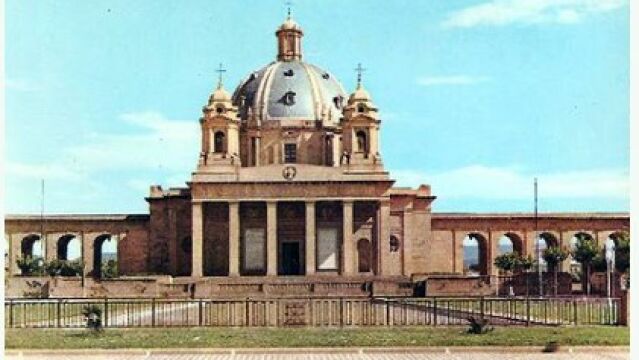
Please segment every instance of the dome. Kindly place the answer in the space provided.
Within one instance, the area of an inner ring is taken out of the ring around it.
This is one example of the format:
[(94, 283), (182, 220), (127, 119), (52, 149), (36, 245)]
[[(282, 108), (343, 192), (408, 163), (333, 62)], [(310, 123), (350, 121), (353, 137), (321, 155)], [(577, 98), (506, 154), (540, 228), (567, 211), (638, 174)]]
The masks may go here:
[(218, 101), (222, 101), (222, 102), (231, 100), (231, 98), (228, 92), (223, 88), (221, 84), (220, 84), (212, 94), (210, 97), (210, 102)]
[(289, 18), (281, 25), (280, 26), (278, 30), (293, 30), (302, 31), (301, 26), (296, 23), (295, 21), (290, 18)]
[(342, 109), (346, 104), (347, 96), (340, 82), (330, 73), (314, 65), (298, 60), (291, 61), (275, 61), (252, 73), (240, 83), (233, 95), (233, 103), (238, 106), (241, 119), (246, 120), (250, 112), (263, 121), (302, 120), (325, 120), (333, 124), (337, 124), (342, 114)]

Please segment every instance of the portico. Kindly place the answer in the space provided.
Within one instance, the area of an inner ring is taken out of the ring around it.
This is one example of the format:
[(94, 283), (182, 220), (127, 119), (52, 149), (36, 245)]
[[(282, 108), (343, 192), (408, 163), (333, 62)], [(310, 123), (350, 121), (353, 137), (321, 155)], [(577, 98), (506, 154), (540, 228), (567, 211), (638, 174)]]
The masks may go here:
[[(313, 198), (309, 199), (272, 198), (259, 200), (252, 199), (232, 201), (206, 200), (192, 201), (192, 277), (227, 276), (231, 277), (248, 276), (310, 276), (339, 275), (348, 277), (382, 275), (385, 249), (380, 246), (384, 237), (383, 225), (390, 221), (389, 201), (385, 198)], [(365, 242), (368, 246), (357, 246)]]

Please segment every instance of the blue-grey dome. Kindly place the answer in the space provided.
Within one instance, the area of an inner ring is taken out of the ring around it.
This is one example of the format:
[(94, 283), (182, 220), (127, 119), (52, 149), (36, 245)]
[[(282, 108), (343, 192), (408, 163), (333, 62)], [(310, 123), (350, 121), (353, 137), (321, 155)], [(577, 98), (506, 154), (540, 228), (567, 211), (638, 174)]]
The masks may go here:
[(233, 95), (233, 102), (238, 108), (242, 120), (246, 120), (250, 112), (263, 121), (300, 120), (322, 120), (326, 122), (337, 124), (342, 114), (342, 109), (346, 104), (347, 96), (340, 82), (330, 73), (314, 65), (297, 60), (298, 61), (279, 61), (273, 62), (252, 73), (240, 83)]

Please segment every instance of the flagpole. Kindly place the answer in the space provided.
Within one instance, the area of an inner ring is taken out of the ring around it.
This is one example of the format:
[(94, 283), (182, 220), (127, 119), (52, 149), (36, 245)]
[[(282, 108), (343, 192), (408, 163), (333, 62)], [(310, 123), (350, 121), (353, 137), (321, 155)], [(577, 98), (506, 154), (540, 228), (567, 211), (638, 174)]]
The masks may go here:
[(534, 237), (536, 244), (537, 259), (538, 281), (539, 296), (542, 297), (543, 295), (543, 276), (541, 266), (541, 249), (539, 240), (538, 229), (538, 182), (536, 176), (534, 179)]

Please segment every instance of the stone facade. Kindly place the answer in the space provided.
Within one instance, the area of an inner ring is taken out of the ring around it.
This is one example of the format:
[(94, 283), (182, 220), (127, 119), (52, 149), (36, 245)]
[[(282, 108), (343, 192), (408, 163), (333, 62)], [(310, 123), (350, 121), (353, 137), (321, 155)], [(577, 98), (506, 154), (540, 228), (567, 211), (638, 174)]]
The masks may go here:
[[(44, 259), (64, 259), (69, 238), (80, 239), (84, 266), (82, 286), (93, 290), (80, 292), (85, 296), (122, 294), (134, 288), (147, 295), (206, 297), (257, 296), (366, 294), (411, 295), (411, 282), (426, 279), (430, 274), (463, 274), (463, 238), (472, 235), (479, 241), (480, 275), (497, 275), (493, 265), (499, 237), (509, 235), (515, 250), (525, 255), (534, 252), (535, 219), (529, 214), (463, 214), (431, 213), (434, 197), (428, 184), (414, 189), (393, 187), (394, 181), (384, 167), (379, 143), (382, 123), (372, 98), (361, 83), (361, 72), (356, 90), (347, 97), (340, 83), (331, 74), (301, 59), (302, 28), (290, 19), (277, 29), (278, 51), (277, 61), (248, 75), (231, 96), (220, 81), (203, 108), (201, 120), (201, 149), (198, 162), (187, 187), (164, 190), (160, 185), (150, 186), (149, 215), (87, 215), (7, 216), (6, 225), (8, 274), (19, 275), (16, 259), (33, 255), (33, 243), (42, 238)], [(629, 214), (542, 214), (537, 220), (537, 229), (563, 247), (576, 232), (587, 232), (600, 243), (609, 235), (629, 228)], [(122, 283), (85, 281), (85, 277), (100, 278), (101, 246), (106, 240), (116, 240), (118, 268), (120, 276), (145, 275), (145, 279), (122, 278)], [(72, 286), (42, 280), (53, 294), (70, 294)], [(466, 280), (449, 280), (451, 288), (468, 287)]]

